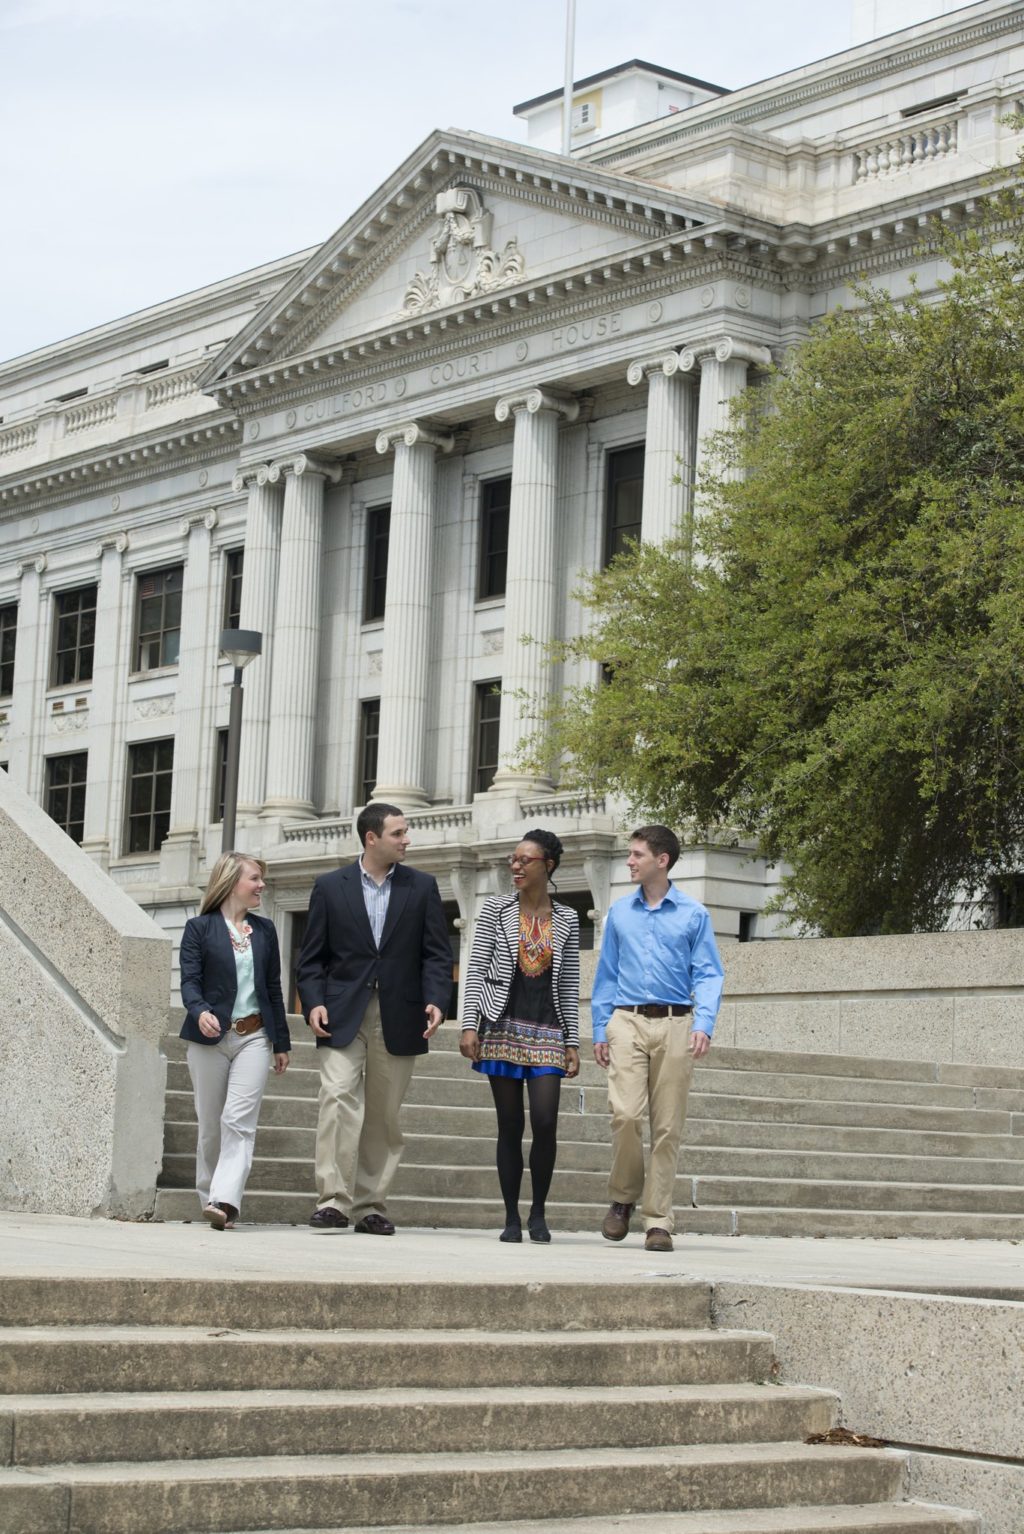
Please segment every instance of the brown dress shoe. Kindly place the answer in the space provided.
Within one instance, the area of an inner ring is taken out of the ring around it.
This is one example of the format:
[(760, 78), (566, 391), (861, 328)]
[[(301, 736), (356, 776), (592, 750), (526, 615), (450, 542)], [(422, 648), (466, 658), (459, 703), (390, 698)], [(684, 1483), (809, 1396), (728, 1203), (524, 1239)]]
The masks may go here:
[(664, 1229), (657, 1227), (647, 1229), (645, 1240), (645, 1250), (659, 1252), (670, 1252), (674, 1249), (671, 1235)]
[(628, 1233), (630, 1218), (634, 1207), (633, 1203), (625, 1203), (613, 1202), (605, 1216), (602, 1225), (602, 1235), (607, 1239), (613, 1241), (622, 1241)]

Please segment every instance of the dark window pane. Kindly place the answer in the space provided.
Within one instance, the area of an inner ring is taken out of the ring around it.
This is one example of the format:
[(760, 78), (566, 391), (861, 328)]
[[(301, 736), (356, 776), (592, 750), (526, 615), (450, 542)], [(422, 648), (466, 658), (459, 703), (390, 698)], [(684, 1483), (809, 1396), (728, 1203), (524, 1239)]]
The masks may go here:
[(182, 576), (182, 566), (147, 574), (138, 577), (136, 620), (135, 670), (143, 671), (177, 663), (179, 653)]
[(126, 818), (126, 849), (129, 853), (158, 851), (169, 830), (174, 742), (170, 740), (138, 743), (129, 747), (129, 775)]
[(215, 774), (212, 819), (216, 822), (223, 821), (226, 786), (228, 743), (229, 733), (228, 729), (219, 729), (217, 733), (217, 745), (215, 757)]
[(623, 552), (627, 545), (640, 540), (644, 465), (644, 446), (640, 445), (610, 453), (607, 462), (606, 495), (606, 562)]
[(93, 585), (68, 592), (58, 593), (55, 597), (54, 648), (51, 670), (51, 686), (72, 685), (92, 680), (97, 596), (97, 587)]
[(486, 483), (482, 488), (480, 523), (480, 562), (478, 592), (480, 599), (503, 595), (506, 589), (511, 480), (507, 477)]
[(242, 581), (243, 577), (244, 549), (227, 550), (225, 568), (225, 595), (223, 628), (240, 628)]
[(390, 506), (370, 509), (367, 518), (366, 570), (364, 606), (364, 621), (372, 621), (383, 618), (385, 609), (390, 519)]
[(361, 706), (360, 737), (357, 776), (357, 793), (361, 796), (357, 801), (364, 805), (370, 803), (377, 777), (379, 732), (380, 728), (380, 699), (363, 700)]
[(83, 752), (48, 758), (46, 762), (46, 808), (48, 813), (72, 840), (80, 844), (83, 837), (88, 753)]
[(12, 695), (13, 689), (18, 610), (16, 604), (0, 608), (0, 698)]
[(474, 792), (484, 792), (491, 786), (497, 769), (501, 703), (500, 680), (477, 684), (475, 696), (474, 751)]

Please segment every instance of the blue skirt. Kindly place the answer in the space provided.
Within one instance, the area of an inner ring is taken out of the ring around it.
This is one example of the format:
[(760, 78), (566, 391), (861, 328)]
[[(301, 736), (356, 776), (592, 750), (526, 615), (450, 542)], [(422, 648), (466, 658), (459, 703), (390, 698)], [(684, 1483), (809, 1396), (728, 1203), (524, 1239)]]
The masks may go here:
[(498, 1060), (482, 1060), (473, 1063), (473, 1069), (488, 1076), (497, 1076), (520, 1080), (551, 1074), (564, 1077), (565, 1071), (554, 1066), (526, 1066)]
[(494, 1022), (485, 1021), (480, 1030), (480, 1059), (474, 1063), (474, 1068), (484, 1074), (522, 1080), (545, 1074), (565, 1075), (565, 1040), (560, 1026), (506, 1015)]

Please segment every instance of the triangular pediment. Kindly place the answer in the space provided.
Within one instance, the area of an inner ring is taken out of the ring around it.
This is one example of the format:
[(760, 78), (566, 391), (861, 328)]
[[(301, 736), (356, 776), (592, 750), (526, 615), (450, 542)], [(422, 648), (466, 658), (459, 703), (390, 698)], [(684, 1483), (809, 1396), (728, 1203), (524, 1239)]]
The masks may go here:
[(719, 210), (681, 200), (678, 193), (576, 164), (558, 156), (473, 135), (436, 133), (324, 244), (216, 360), (200, 383), (211, 393), (236, 378), (336, 348), (369, 344), (378, 350), (389, 331), (400, 337), (403, 328), (491, 304), (497, 299), (544, 288), (569, 273), (598, 269), (671, 238), (700, 230), (721, 216)]

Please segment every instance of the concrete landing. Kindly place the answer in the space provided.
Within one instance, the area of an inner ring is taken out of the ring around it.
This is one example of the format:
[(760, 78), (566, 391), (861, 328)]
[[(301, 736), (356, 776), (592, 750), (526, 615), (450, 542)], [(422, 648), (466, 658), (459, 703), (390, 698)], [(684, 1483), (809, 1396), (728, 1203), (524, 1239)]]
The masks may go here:
[(204, 1224), (131, 1223), (0, 1212), (0, 1281), (7, 1276), (86, 1277), (259, 1277), (313, 1281), (318, 1276), (367, 1282), (459, 1279), (464, 1282), (538, 1279), (581, 1284), (627, 1282), (670, 1275), (705, 1280), (854, 1289), (886, 1289), (1024, 1302), (1024, 1247), (1008, 1241), (824, 1239), (725, 1237), (677, 1234), (675, 1252), (664, 1255), (646, 1254), (638, 1229), (621, 1244), (608, 1243), (597, 1233), (558, 1233), (549, 1246), (500, 1244), (495, 1232), (401, 1229), (391, 1238), (356, 1235), (352, 1230), (324, 1233), (301, 1227), (240, 1225), (236, 1231), (217, 1234)]

